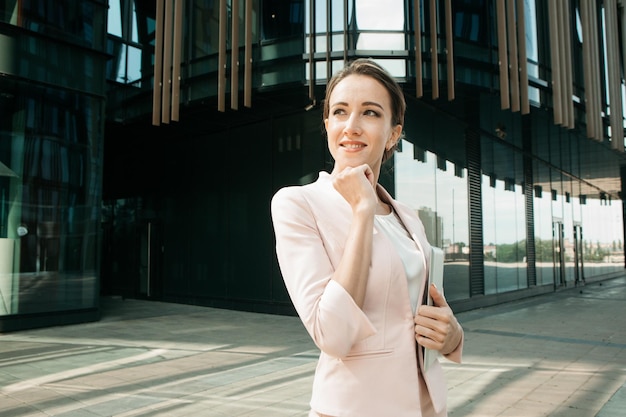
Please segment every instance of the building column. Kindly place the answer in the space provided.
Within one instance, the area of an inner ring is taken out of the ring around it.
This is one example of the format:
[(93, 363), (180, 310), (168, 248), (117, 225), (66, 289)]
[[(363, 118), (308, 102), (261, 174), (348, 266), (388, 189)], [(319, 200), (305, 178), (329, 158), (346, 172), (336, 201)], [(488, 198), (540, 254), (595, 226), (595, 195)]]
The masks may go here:
[(469, 293), (470, 297), (484, 295), (485, 289), (484, 279), (483, 232), (482, 209), (482, 193), (481, 184), (482, 180), (481, 157), (480, 112), (479, 101), (468, 97), (465, 103), (468, 127), (465, 131), (466, 155), (467, 160), (468, 180), (469, 243), (470, 247), (470, 272)]
[(522, 144), (524, 152), (523, 161), (523, 166), (524, 178), (523, 189), (525, 197), (526, 255), (527, 269), (527, 284), (529, 288), (537, 285), (536, 264), (535, 235), (534, 228), (535, 224), (534, 215), (534, 188), (533, 165), (533, 159), (528, 155), (532, 155), (532, 119), (530, 115), (523, 115), (521, 119), (522, 121)]

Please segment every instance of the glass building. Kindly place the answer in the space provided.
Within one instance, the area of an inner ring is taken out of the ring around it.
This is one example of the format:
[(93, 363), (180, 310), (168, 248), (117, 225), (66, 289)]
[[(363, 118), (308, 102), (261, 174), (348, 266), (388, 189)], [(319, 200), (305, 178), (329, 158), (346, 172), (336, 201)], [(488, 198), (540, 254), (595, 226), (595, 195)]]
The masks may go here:
[(105, 103), (105, 67), (109, 58), (105, 51), (106, 41), (106, 1), (56, 1), (6, 0), (0, 7), (0, 331), (98, 319), (100, 251), (100, 232)]
[(406, 0), (130, 0), (8, 0), (0, 14), (0, 331), (97, 319), (99, 295), (113, 295), (281, 314), (294, 314), (275, 259), (269, 203), (274, 192), (285, 185), (308, 183), (333, 165), (322, 134), (321, 103), (328, 77), (355, 57), (371, 57), (389, 70), (403, 86), (407, 102), (405, 138), (392, 161), (384, 167), (381, 181), (394, 196), (414, 208), (425, 225), (430, 242), (446, 251), (444, 291), (456, 312), (580, 285), (625, 273), (623, 182), (625, 176), (624, 105), (625, 8), (620, 0), (592, 2)]

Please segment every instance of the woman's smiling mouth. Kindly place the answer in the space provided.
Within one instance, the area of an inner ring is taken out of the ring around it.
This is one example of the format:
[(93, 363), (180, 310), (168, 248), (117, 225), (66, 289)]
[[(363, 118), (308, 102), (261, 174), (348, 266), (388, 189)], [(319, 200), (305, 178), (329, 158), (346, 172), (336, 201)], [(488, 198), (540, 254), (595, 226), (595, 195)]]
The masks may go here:
[(360, 149), (366, 147), (366, 145), (361, 143), (341, 143), (340, 146), (349, 149)]

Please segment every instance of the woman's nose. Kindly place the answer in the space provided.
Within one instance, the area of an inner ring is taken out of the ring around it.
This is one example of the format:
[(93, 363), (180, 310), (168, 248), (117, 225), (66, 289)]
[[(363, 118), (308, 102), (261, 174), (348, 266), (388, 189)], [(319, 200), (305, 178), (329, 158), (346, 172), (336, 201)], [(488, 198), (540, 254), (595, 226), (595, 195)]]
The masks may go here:
[(344, 132), (349, 135), (357, 135), (361, 133), (361, 129), (359, 121), (358, 115), (354, 113), (352, 113), (346, 120), (346, 122), (344, 128)]

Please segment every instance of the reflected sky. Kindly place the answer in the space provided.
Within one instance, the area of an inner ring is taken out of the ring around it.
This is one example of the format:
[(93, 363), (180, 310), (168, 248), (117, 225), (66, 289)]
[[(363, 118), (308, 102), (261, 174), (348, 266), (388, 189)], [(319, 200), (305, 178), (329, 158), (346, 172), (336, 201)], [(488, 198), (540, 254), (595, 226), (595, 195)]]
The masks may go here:
[(466, 177), (460, 178), (454, 176), (454, 170), (452, 166), (446, 171), (437, 170), (434, 162), (436, 155), (426, 151), (426, 163), (413, 159), (413, 144), (403, 139), (402, 144), (402, 152), (396, 152), (395, 159), (395, 167), (396, 195), (398, 200), (417, 210), (425, 207), (436, 212), (443, 220), (443, 239), (452, 242), (461, 242), (468, 243), (469, 232), (467, 214), (467, 192)]

